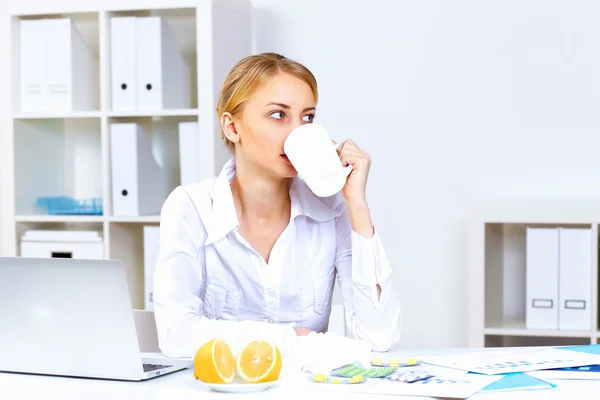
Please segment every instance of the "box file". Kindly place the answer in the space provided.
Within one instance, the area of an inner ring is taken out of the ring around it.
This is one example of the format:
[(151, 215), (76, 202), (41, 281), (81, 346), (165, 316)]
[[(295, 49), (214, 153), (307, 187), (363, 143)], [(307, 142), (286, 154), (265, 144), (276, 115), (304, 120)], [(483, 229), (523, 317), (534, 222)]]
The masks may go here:
[(151, 139), (141, 125), (136, 123), (112, 123), (110, 128), (111, 165), (113, 216), (136, 216), (152, 214), (158, 214), (166, 197), (164, 171), (153, 155)]
[(593, 240), (590, 228), (577, 228), (571, 227), (549, 228), (527, 227), (526, 260), (526, 297), (527, 301), (526, 310), (526, 326), (530, 329), (583, 330), (591, 330), (591, 309), (592, 247)]
[(159, 240), (160, 238), (160, 228), (157, 226), (144, 226), (144, 296), (145, 294), (144, 306), (146, 310), (153, 310), (153, 280), (155, 267), (158, 259), (160, 244)]
[(526, 234), (526, 325), (527, 329), (558, 329), (558, 314), (559, 270), (559, 228), (547, 228), (527, 227)]
[(559, 330), (591, 330), (591, 294), (592, 262), (592, 241), (591, 228), (559, 228)]
[(40, 38), (44, 36), (44, 31), (45, 25), (43, 20), (20, 20), (20, 67), (21, 111), (26, 113), (29, 112), (40, 112), (44, 110), (45, 106), (44, 93), (46, 89), (46, 80), (44, 66), (46, 57), (44, 43)]
[(149, 17), (111, 17), (111, 97), (113, 110), (130, 111), (153, 111), (169, 108), (192, 108), (191, 71), (184, 59), (173, 31), (167, 22), (160, 16)]
[(137, 106), (139, 110), (159, 110), (165, 108), (191, 108), (191, 73), (182, 56), (173, 31), (162, 17), (136, 17), (136, 48)]
[(21, 112), (65, 112), (81, 110), (93, 110), (99, 108), (98, 62), (92, 51), (87, 45), (80, 33), (73, 24), (70, 18), (55, 18), (53, 19), (25, 20), (20, 21), (21, 41), (20, 39), (21, 107)]
[(113, 17), (110, 22), (111, 30), (110, 34), (111, 56), (111, 105), (113, 110), (120, 111), (132, 111), (136, 110), (136, 65), (135, 29), (135, 17)]

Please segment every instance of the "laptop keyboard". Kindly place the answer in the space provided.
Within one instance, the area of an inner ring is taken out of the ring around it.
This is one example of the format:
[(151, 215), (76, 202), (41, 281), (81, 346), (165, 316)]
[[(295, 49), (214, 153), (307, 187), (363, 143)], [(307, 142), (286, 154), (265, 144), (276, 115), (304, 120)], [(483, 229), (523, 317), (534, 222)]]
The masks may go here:
[(143, 368), (144, 372), (147, 372), (156, 370), (171, 367), (167, 365), (149, 364), (143, 364)]

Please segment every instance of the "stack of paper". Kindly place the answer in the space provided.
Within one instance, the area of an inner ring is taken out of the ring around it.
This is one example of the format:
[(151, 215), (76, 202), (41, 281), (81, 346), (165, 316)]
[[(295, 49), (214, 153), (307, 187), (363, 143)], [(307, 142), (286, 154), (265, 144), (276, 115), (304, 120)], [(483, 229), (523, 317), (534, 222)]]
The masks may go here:
[(563, 379), (578, 380), (600, 380), (600, 365), (589, 365), (591, 366), (571, 367), (554, 369), (529, 372), (528, 375), (540, 379), (550, 379), (559, 380)]
[[(600, 380), (600, 361), (594, 364), (572, 367), (555, 368), (544, 370), (529, 372), (528, 375), (541, 379), (572, 380)], [(588, 345), (584, 346), (576, 346), (562, 347), (561, 349), (588, 354), (593, 355), (600, 356), (600, 345)]]
[(600, 363), (600, 356), (579, 351), (574, 351), (563, 348), (535, 348), (533, 349), (515, 349), (506, 352), (492, 353), (471, 353), (456, 355), (449, 355), (434, 357), (425, 357), (424, 361), (430, 364), (488, 375), (504, 374), (516, 372), (524, 372), (558, 368), (573, 367), (589, 365)]

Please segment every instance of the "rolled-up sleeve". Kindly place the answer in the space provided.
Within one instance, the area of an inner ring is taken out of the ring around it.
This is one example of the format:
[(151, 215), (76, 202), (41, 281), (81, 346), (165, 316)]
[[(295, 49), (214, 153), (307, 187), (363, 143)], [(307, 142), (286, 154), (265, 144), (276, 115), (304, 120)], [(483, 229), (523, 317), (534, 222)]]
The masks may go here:
[[(341, 214), (336, 222), (337, 243), (335, 265), (341, 294), (344, 300), (347, 328), (352, 337), (368, 341), (373, 351), (387, 351), (399, 341), (401, 332), (401, 309), (398, 296), (396, 292), (391, 278), (392, 274), (392, 269), (378, 232), (371, 238), (366, 238), (355, 232), (352, 228), (346, 208), (343, 202), (337, 207)], [(382, 289), (379, 295), (377, 285)]]
[(154, 311), (160, 350), (168, 357), (193, 357), (200, 346), (215, 337), (223, 338), (235, 346), (243, 343), (246, 338), (259, 335), (280, 345), (283, 352), (286, 343), (295, 333), (291, 327), (255, 321), (230, 321), (209, 319), (204, 313), (201, 292), (206, 270), (204, 263), (204, 244), (206, 233), (199, 215), (189, 195), (183, 188), (179, 187), (172, 192), (164, 203), (161, 213), (160, 234), (160, 252), (154, 274), (153, 286)]

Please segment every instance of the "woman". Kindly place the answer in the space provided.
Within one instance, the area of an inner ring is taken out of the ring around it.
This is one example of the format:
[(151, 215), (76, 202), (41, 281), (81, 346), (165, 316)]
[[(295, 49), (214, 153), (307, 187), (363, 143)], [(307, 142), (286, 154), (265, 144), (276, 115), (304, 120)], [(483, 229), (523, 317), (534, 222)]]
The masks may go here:
[(154, 277), (154, 305), (160, 348), (169, 357), (191, 357), (201, 345), (216, 336), (242, 335), (251, 326), (265, 336), (281, 343), (289, 338), (327, 330), (333, 290), (336, 276), (344, 299), (347, 328), (352, 337), (368, 341), (374, 351), (386, 351), (398, 341), (400, 333), (400, 309), (391, 280), (391, 268), (371, 219), (365, 191), (371, 161), (368, 155), (351, 141), (344, 141), (338, 149), (341, 163), (354, 166), (340, 194), (327, 198), (317, 198), (297, 176), (297, 172), (284, 154), (283, 145), (288, 134), (299, 125), (313, 123), (318, 95), (316, 79), (306, 67), (277, 54), (268, 53), (246, 57), (232, 69), (223, 86), (217, 109), (225, 144), (234, 156), (223, 168), (219, 176), (199, 183), (176, 188), (167, 199), (162, 209), (160, 230), (161, 246)]

